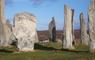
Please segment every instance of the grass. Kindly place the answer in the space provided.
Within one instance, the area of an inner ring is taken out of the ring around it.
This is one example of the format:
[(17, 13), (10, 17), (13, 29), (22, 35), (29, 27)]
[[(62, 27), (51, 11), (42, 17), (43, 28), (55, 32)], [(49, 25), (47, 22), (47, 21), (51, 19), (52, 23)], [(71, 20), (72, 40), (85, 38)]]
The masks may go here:
[(67, 50), (61, 50), (61, 43), (56, 42), (58, 43), (54, 43), (40, 44), (35, 44), (35, 51), (31, 52), (21, 52), (19, 53), (17, 52), (15, 47), (10, 47), (4, 48), (6, 47), (0, 47), (0, 60), (95, 60), (95, 54), (94, 54), (89, 53), (88, 49), (89, 50), (87, 46), (81, 45), (76, 46), (76, 49), (74, 50), (69, 51)]

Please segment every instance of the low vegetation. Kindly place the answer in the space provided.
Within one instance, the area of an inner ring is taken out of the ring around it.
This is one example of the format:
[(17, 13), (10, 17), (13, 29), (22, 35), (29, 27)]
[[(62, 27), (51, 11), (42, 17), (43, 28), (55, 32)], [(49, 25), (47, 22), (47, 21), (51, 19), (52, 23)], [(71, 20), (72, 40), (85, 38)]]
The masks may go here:
[(0, 47), (0, 60), (95, 60), (95, 54), (89, 53), (89, 51), (87, 50), (89, 50), (87, 46), (81, 45), (77, 45), (75, 50), (63, 50), (62, 51), (61, 46), (62, 48), (61, 43), (56, 42), (58, 43), (51, 43), (53, 42), (49, 43), (44, 44), (44, 43), (39, 44), (35, 44), (35, 51), (31, 52), (18, 52), (16, 48), (17, 47), (11, 46), (13, 47), (6, 47), (8, 48), (4, 47)]

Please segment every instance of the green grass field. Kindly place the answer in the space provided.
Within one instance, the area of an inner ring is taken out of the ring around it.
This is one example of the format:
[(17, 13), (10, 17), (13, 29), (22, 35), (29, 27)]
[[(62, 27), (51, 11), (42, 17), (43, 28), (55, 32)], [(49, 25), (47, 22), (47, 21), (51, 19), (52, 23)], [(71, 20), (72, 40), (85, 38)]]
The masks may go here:
[(10, 47), (4, 48), (6, 47), (0, 47), (0, 60), (95, 60), (95, 54), (89, 53), (89, 51), (87, 50), (89, 50), (87, 46), (83, 46), (83, 45), (76, 46), (76, 49), (71, 51), (63, 50), (61, 50), (61, 46), (62, 48), (61, 43), (48, 43), (46, 44), (35, 44), (35, 51), (31, 52), (17, 52), (15, 47)]

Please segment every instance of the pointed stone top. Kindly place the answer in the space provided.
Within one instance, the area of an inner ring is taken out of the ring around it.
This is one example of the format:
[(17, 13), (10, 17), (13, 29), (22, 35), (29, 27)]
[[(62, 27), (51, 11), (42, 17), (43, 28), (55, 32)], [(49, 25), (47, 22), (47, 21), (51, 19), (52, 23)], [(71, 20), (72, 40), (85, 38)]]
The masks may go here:
[(83, 12), (81, 12), (80, 15), (83, 15)]
[(65, 9), (64, 13), (66, 13), (67, 10), (71, 10), (73, 15), (74, 15), (74, 9), (73, 9), (67, 5), (64, 5), (64, 11)]
[(49, 24), (55, 24), (55, 18), (53, 16), (52, 19)]
[(55, 22), (55, 18), (53, 16), (52, 18), (52, 22)]
[(68, 5), (64, 5), (64, 9), (69, 8), (67, 9), (71, 9)]

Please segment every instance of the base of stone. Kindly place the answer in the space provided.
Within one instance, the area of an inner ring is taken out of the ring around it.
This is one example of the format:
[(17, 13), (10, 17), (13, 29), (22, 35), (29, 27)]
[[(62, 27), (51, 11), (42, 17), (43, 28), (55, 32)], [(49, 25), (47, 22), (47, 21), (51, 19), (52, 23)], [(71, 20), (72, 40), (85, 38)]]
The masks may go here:
[(95, 49), (90, 49), (90, 53), (95, 53)]
[(12, 47), (12, 45), (0, 45), (0, 47), (4, 47), (7, 48), (5, 47), (9, 48), (7, 47)]
[(35, 50), (33, 48), (23, 48), (21, 49), (18, 50), (20, 51), (26, 52), (33, 51)]
[(95, 41), (90, 41), (90, 51), (91, 53), (95, 53)]
[(74, 47), (63, 47), (63, 49), (68, 50), (74, 50), (76, 48)]

